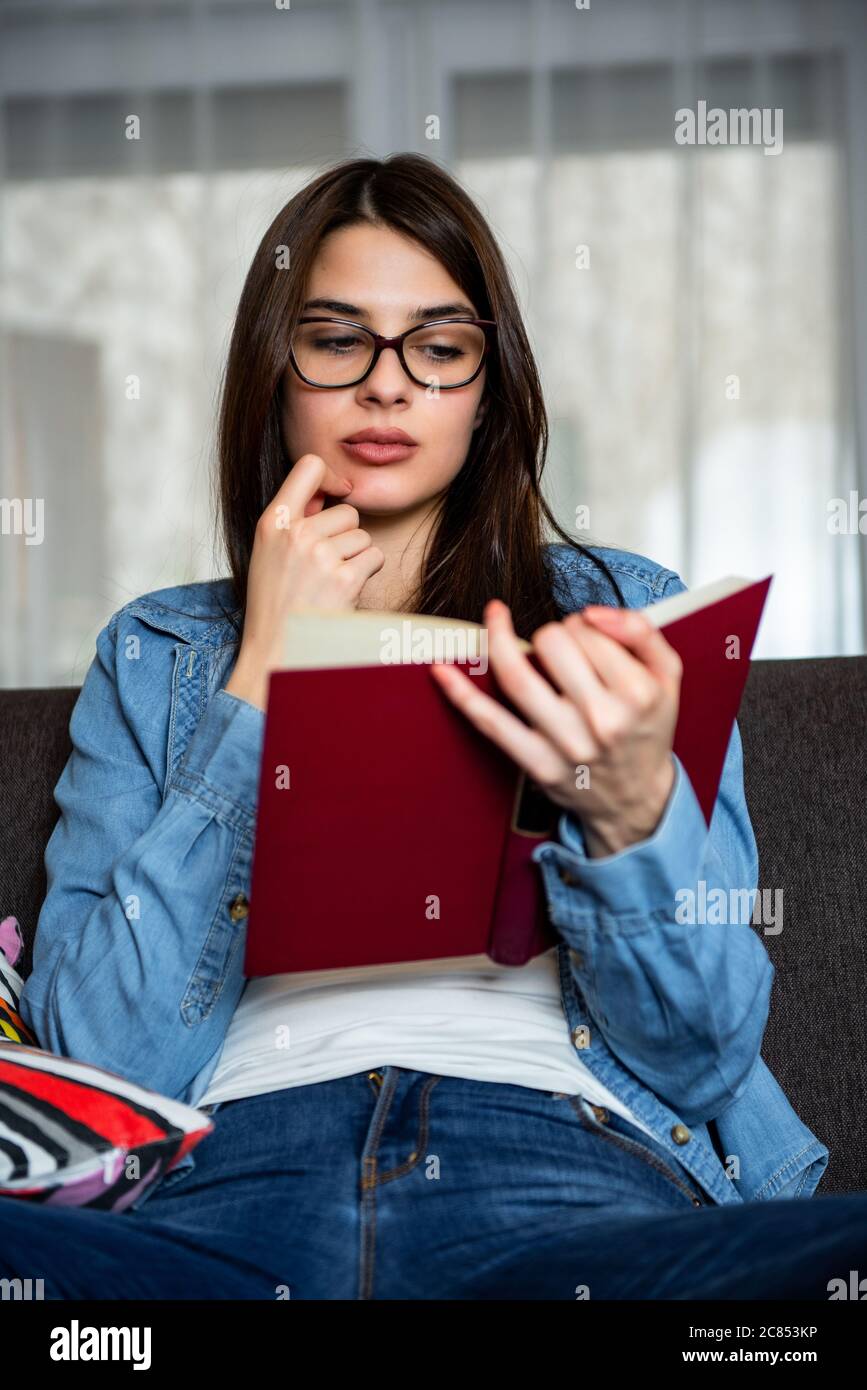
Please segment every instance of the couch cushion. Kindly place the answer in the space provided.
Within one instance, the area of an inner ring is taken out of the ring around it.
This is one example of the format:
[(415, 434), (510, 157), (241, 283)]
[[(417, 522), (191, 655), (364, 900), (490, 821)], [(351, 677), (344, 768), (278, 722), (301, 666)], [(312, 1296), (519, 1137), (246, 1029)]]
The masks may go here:
[(782, 891), (782, 931), (757, 926), (776, 971), (762, 1055), (804, 1122), (830, 1148), (830, 1161), (819, 1192), (823, 1195), (867, 1188), (867, 1149), (860, 1143), (867, 1081), (867, 1058), (864, 1047), (864, 996), (867, 985), (867, 875), (864, 870), (867, 841), (867, 742), (863, 734), (867, 691), (867, 657), (753, 662), (738, 720), (744, 744), (745, 790), (759, 849), (759, 888)]
[(0, 921), (10, 915), (18, 918), (24, 941), (24, 952), (15, 965), (24, 978), (32, 969), (32, 945), (40, 908), (46, 892), (43, 856), (45, 845), (59, 813), (52, 794), (71, 750), (68, 725), (79, 688), (67, 688), (0, 691)]

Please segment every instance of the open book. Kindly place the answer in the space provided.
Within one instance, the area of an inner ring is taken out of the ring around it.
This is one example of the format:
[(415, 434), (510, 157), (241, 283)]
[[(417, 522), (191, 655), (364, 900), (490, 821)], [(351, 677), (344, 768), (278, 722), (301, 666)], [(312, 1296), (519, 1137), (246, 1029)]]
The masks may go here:
[[(535, 846), (555, 836), (562, 809), (552, 803), (493, 742), (480, 733), (437, 686), (427, 668), (432, 661), (455, 661), (488, 694), (505, 701), (487, 664), (487, 632), (481, 625), (416, 614), (322, 610), (293, 614), (286, 623), (284, 667), (270, 675), (244, 967), (247, 977), (391, 964), (409, 970), (414, 962), (524, 964), (559, 941), (549, 921), (540, 867), (531, 858)], [(709, 824), (771, 576), (756, 582), (732, 576), (641, 609), (678, 652), (684, 664), (674, 745)], [(521, 642), (536, 670), (546, 673), (528, 643)]]

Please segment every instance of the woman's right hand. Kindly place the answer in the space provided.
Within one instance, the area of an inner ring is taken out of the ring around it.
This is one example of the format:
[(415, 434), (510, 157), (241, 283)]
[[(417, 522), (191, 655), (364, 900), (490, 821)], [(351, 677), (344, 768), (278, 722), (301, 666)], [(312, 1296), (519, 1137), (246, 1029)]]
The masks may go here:
[(315, 454), (305, 454), (296, 462), (257, 523), (248, 574), (246, 611), (239, 655), (225, 690), (264, 710), (269, 672), (282, 661), (285, 619), (291, 612), (309, 608), (336, 609), (356, 607), (364, 583), (385, 564), (383, 552), (371, 544), (371, 536), (359, 527), (359, 512), (345, 501), (326, 508), (326, 496), (346, 497), (352, 486)]

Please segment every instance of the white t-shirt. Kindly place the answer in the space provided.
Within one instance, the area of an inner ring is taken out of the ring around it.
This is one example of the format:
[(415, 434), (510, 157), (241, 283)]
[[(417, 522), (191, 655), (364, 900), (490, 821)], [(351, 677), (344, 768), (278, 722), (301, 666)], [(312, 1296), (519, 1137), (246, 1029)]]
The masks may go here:
[(570, 1040), (561, 1001), (556, 946), (519, 968), (488, 965), (430, 962), (408, 973), (400, 967), (380, 966), (276, 975), (249, 980), (233, 1016), (217, 1066), (199, 1106), (329, 1080), (388, 1065), (436, 1074), (512, 1084), (581, 1096), (620, 1115), (648, 1134), (652, 1132), (588, 1070)]

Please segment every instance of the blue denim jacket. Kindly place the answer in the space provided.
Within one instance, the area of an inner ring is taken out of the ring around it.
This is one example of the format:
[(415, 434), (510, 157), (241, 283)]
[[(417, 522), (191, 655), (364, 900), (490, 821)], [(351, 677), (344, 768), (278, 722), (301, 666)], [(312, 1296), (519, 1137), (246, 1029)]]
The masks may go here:
[[(206, 1092), (242, 989), (245, 924), (229, 914), (235, 896), (249, 893), (264, 714), (223, 689), (238, 654), (230, 582), (222, 580), (163, 589), (128, 603), (105, 626), (71, 718), (72, 753), (55, 790), (61, 815), (46, 849), (47, 893), (38, 922), (33, 968), (21, 995), (21, 1012), (46, 1049), (97, 1064), (194, 1106)], [(758, 879), (756, 846), (743, 794), (741, 739), (735, 725), (709, 831), (679, 759), (673, 788), (661, 821), (649, 839), (602, 859), (588, 859), (579, 821), (565, 812), (555, 838), (535, 848), (553, 923), (562, 938), (558, 951), (564, 1025), (585, 1066), (636, 1114), (717, 1204), (812, 1195), (828, 1162), (828, 1151), (802, 1123), (760, 1055), (774, 971), (760, 936), (749, 924), (685, 925), (675, 920), (675, 892), (691, 885), (756, 890)], [(597, 551), (615, 573), (628, 607), (644, 607), (686, 587), (675, 573), (633, 553), (608, 548)], [(556, 591), (570, 609), (617, 600), (589, 558), (561, 544), (550, 547)], [(195, 1163), (190, 1153), (163, 1182)]]

